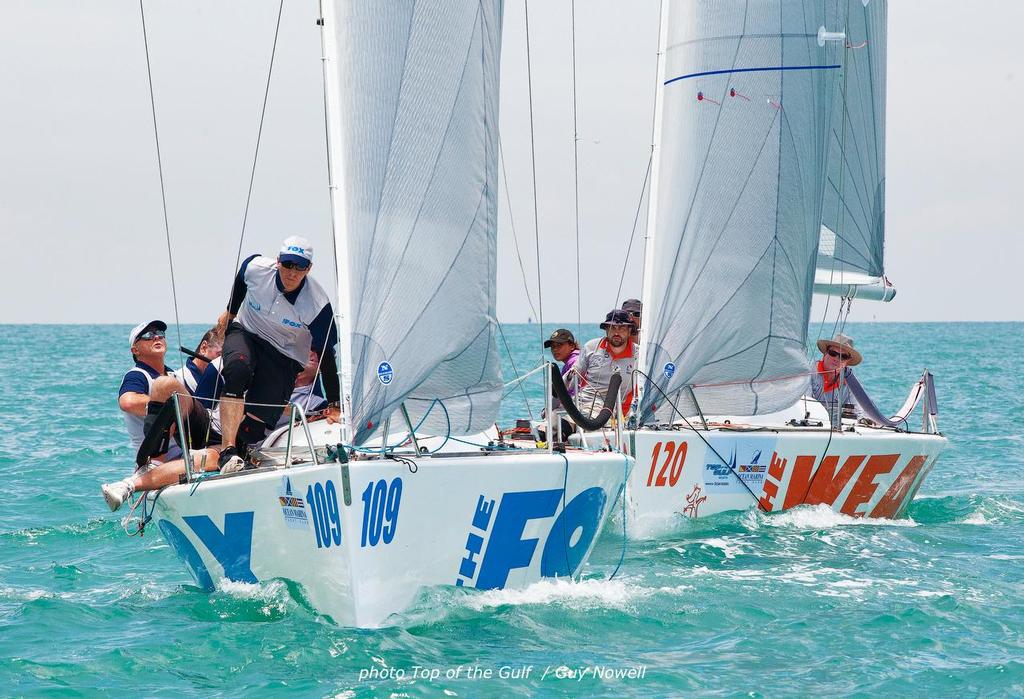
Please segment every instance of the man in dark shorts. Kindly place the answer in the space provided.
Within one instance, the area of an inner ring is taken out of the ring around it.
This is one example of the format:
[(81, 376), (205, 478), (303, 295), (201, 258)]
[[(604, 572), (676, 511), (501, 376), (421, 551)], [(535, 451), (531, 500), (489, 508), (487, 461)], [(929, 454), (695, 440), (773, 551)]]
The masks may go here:
[(340, 390), (334, 349), (337, 341), (333, 310), (326, 292), (309, 276), (314, 252), (308, 240), (294, 235), (285, 240), (276, 258), (254, 255), (244, 260), (236, 276), (228, 308), (220, 317), (219, 324), (225, 328), (222, 375), (225, 380), (220, 414), (224, 448), (220, 457), (221, 472), (226, 473), (241, 470), (249, 446), (263, 441), (268, 429), (276, 424), (293, 390), (297, 376), (309, 359), (310, 350), (318, 355), (331, 419), (337, 419)]

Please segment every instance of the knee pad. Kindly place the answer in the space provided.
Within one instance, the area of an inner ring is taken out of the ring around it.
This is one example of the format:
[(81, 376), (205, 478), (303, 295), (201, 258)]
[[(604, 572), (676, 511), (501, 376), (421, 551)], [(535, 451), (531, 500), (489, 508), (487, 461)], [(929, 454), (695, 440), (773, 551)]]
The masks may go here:
[(240, 424), (236, 438), (237, 444), (247, 446), (261, 442), (265, 438), (267, 431), (267, 425), (255, 418), (247, 414)]
[(233, 398), (241, 398), (246, 390), (253, 374), (253, 368), (247, 357), (243, 358), (236, 356), (229, 361), (225, 363), (220, 374), (224, 381), (224, 388), (221, 395)]

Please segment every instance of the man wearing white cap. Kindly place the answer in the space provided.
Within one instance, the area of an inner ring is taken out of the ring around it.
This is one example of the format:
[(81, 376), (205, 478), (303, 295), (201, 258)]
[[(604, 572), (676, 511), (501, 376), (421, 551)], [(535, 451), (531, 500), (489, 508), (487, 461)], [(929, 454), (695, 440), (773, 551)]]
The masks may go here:
[(224, 447), (220, 459), (222, 473), (242, 469), (248, 445), (258, 443), (278, 420), (295, 384), (296, 377), (308, 361), (311, 349), (319, 357), (326, 396), (332, 407), (337, 405), (340, 393), (334, 349), (337, 339), (333, 310), (326, 292), (309, 275), (313, 259), (313, 247), (307, 239), (292, 235), (284, 241), (277, 258), (255, 255), (244, 260), (237, 273), (228, 307), (217, 322), (226, 329), (223, 350), (223, 377), (225, 381), (221, 406), (221, 423)]
[(212, 465), (218, 454), (215, 446), (208, 449), (205, 454), (199, 453), (201, 449), (216, 444), (221, 438), (212, 425), (210, 411), (192, 397), (184, 384), (168, 372), (164, 362), (167, 348), (165, 335), (168, 326), (161, 320), (152, 320), (135, 326), (129, 333), (129, 346), (135, 365), (123, 376), (118, 395), (118, 404), (124, 415), (131, 442), (131, 447), (140, 465), (132, 475), (122, 480), (101, 485), (101, 490), (111, 510), (117, 510), (133, 492), (153, 489), (176, 483), (180, 474), (185, 473), (184, 460), (167, 461), (181, 455), (177, 446), (156, 446), (153, 451), (138, 455), (140, 448), (156, 422), (165, 404), (173, 395), (178, 394), (188, 433), (187, 438), (197, 457), (197, 462), (204, 461)]
[(811, 388), (813, 397), (824, 405), (829, 414), (832, 426), (838, 428), (841, 424), (843, 405), (851, 404), (856, 417), (862, 416), (862, 410), (856, 400), (852, 395), (848, 383), (848, 377), (853, 373), (851, 368), (862, 362), (862, 356), (854, 347), (853, 338), (839, 332), (832, 340), (818, 340), (817, 345), (822, 354), (822, 359), (817, 363), (816, 370), (811, 379)]

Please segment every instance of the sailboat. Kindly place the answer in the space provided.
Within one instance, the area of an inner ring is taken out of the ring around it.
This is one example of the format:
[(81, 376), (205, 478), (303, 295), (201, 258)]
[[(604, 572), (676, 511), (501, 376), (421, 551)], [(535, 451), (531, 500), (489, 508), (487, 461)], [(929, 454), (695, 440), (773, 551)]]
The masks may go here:
[(895, 518), (903, 514), (948, 441), (938, 431), (934, 384), (926, 370), (896, 415), (884, 417), (858, 386), (860, 401), (873, 427), (842, 416), (835, 420), (809, 394), (808, 326), (813, 292), (840, 297), (842, 306), (854, 298), (890, 301), (896, 293), (883, 270), (884, 219), (886, 11), (885, 0), (772, 0), (758, 3), (667, 0), (662, 4), (653, 163), (643, 290), (644, 312), (633, 428), (625, 435), (638, 464), (629, 479), (627, 517), (631, 536), (644, 537), (684, 519), (749, 508), (772, 513), (802, 505), (821, 505), (853, 517)]
[(498, 0), (448, 0), (426, 3), (380, 3), (326, 0), (321, 4), (328, 163), (338, 282), (337, 305), (343, 405), (341, 422), (310, 421), (293, 405), (294, 422), (271, 434), (257, 455), (258, 469), (225, 475), (188, 475), (188, 481), (150, 496), (154, 522), (202, 588), (213, 589), (227, 581), (254, 583), (275, 577), (296, 581), (311, 605), (344, 626), (373, 627), (406, 608), (425, 587), (444, 585), (485, 589), (522, 587), (543, 577), (578, 575), (624, 485), (633, 459), (616, 452), (522, 448), (505, 440), (494, 428), (502, 391), (495, 331), (499, 63), (502, 3)]

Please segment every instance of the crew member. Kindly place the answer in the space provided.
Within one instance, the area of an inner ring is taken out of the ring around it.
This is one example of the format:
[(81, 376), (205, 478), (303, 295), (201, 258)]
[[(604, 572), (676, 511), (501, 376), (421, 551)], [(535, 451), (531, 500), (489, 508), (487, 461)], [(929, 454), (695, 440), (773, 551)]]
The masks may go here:
[(832, 340), (817, 340), (817, 347), (822, 353), (822, 358), (818, 362), (811, 380), (811, 389), (813, 397), (825, 407), (829, 415), (832, 426), (838, 428), (841, 424), (842, 413), (844, 405), (851, 404), (855, 417), (860, 418), (863, 411), (851, 393), (847, 378), (853, 374), (851, 367), (861, 364), (862, 354), (855, 349), (853, 339), (842, 333), (837, 333)]
[[(220, 436), (212, 426), (210, 411), (192, 399), (185, 385), (167, 371), (164, 362), (166, 351), (166, 323), (160, 320), (152, 320), (135, 326), (129, 333), (129, 347), (136, 364), (124, 375), (119, 391), (118, 404), (124, 415), (134, 455), (138, 453), (167, 401), (177, 394), (186, 429), (190, 447), (197, 449), (195, 463), (202, 464), (208, 469), (216, 469), (218, 453), (214, 446), (204, 452), (200, 449), (218, 444)], [(132, 475), (119, 481), (101, 485), (101, 491), (111, 511), (116, 510), (133, 492), (158, 488), (178, 482), (180, 474), (185, 472), (184, 460), (172, 460), (182, 452), (173, 445), (170, 450), (144, 455), (145, 459)], [(157, 427), (162, 433), (167, 428)]]
[(338, 416), (339, 386), (334, 348), (337, 342), (333, 310), (324, 289), (309, 276), (313, 260), (313, 247), (304, 237), (292, 236), (284, 241), (276, 258), (254, 255), (244, 261), (237, 273), (228, 307), (219, 320), (219, 326), (226, 327), (222, 371), (225, 382), (221, 404), (221, 422), (224, 448), (220, 458), (221, 470), (228, 473), (243, 468), (248, 445), (263, 441), (268, 428), (275, 425), (295, 385), (296, 377), (308, 360), (311, 349), (319, 357), (326, 397), (331, 405), (328, 415), (335, 420)]
[(628, 412), (632, 398), (631, 383), (637, 355), (637, 345), (629, 339), (635, 330), (629, 312), (615, 308), (606, 315), (606, 319), (599, 327), (605, 331), (605, 337), (593, 339), (585, 344), (575, 368), (584, 378), (575, 402), (581, 411), (595, 417), (601, 410), (611, 377), (616, 373), (621, 374), (623, 396), (622, 411), (624, 415)]

